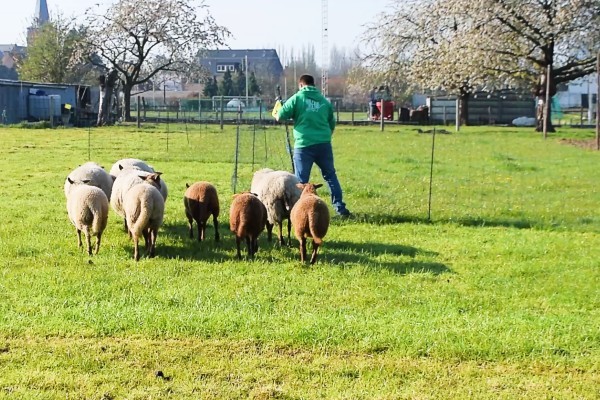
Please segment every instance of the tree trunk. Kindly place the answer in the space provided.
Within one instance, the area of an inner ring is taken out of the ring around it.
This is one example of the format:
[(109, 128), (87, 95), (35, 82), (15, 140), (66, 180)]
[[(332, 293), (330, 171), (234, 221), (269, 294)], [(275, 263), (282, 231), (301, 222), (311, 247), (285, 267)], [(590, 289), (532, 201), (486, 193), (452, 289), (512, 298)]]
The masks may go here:
[(118, 77), (118, 72), (114, 69), (109, 71), (107, 76), (102, 75), (99, 79), (100, 83), (100, 97), (97, 124), (99, 126), (108, 125), (112, 123), (110, 116), (113, 101), (115, 84)]
[(547, 132), (555, 132), (551, 118), (551, 99), (556, 93), (556, 85), (551, 72), (550, 77), (550, 101), (547, 108), (545, 107), (547, 86), (547, 77), (545, 72), (540, 76), (540, 80), (536, 89), (536, 94), (538, 97), (536, 112), (536, 132), (544, 132), (544, 122), (546, 122), (547, 128)]
[(131, 114), (131, 99), (132, 85), (127, 82), (126, 81), (123, 85), (123, 116), (125, 121), (132, 121)]
[(536, 132), (544, 132), (544, 121), (547, 125), (547, 132), (555, 132), (552, 122), (551, 118), (552, 112), (551, 110), (552, 106), (552, 101), (549, 102), (548, 107), (545, 107), (545, 99), (539, 99), (536, 112)]
[(459, 104), (460, 110), (459, 109), (460, 126), (468, 126), (469, 112), (469, 107), (470, 93), (466, 91), (461, 91), (459, 97)]

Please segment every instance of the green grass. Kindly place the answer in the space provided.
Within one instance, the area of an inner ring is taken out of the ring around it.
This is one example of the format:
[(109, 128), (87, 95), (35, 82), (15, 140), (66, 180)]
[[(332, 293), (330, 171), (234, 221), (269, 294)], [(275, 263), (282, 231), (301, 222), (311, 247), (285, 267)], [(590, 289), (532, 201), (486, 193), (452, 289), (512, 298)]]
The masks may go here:
[[(356, 219), (333, 222), (316, 266), (300, 266), (297, 246), (282, 249), (261, 238), (256, 261), (237, 261), (227, 219), (232, 190), (235, 128), (200, 125), (145, 126), (139, 131), (134, 127), (38, 130), (0, 129), (0, 193), (0, 398), (224, 398), (292, 399), (333, 398), (357, 399), (436, 398), (595, 398), (600, 389), (600, 301), (598, 264), (600, 243), (597, 172), (600, 153), (563, 144), (561, 138), (592, 139), (592, 131), (563, 129), (545, 141), (528, 129), (504, 128), (463, 128), (459, 134), (436, 135), (431, 220), (427, 221), (432, 135), (416, 133), (416, 127), (388, 126), (382, 134), (376, 127), (339, 127), (334, 136), (336, 164), (347, 202)], [(126, 157), (141, 157), (160, 170), (171, 191), (154, 259), (132, 260), (132, 246), (113, 212), (98, 256), (89, 257), (76, 248), (76, 234), (67, 219), (62, 185), (68, 172), (90, 158), (109, 168), (115, 160)], [(237, 191), (248, 189), (252, 171), (261, 167), (288, 168), (283, 127), (241, 127)], [(186, 183), (199, 180), (213, 181), (220, 193), (222, 243), (214, 244), (212, 227), (207, 230), (208, 241), (201, 244), (188, 240), (182, 198)], [(168, 379), (154, 377), (160, 369)], [(322, 181), (316, 169), (312, 180)]]

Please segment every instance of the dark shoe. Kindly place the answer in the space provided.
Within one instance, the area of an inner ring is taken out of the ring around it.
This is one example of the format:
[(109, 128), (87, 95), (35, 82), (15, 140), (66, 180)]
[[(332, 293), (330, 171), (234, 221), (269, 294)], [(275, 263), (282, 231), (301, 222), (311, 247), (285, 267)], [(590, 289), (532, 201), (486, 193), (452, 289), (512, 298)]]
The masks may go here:
[(352, 215), (349, 210), (346, 209), (342, 211), (337, 213), (336, 217), (340, 219), (346, 219), (351, 218)]

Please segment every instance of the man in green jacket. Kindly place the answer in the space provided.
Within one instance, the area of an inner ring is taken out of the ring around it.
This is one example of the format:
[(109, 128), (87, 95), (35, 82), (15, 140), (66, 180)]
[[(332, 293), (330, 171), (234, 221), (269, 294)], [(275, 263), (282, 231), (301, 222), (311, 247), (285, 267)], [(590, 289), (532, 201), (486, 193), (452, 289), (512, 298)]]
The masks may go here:
[(312, 165), (316, 163), (329, 187), (333, 206), (337, 214), (344, 217), (349, 217), (350, 213), (342, 199), (342, 190), (335, 171), (331, 141), (335, 125), (334, 113), (332, 105), (320, 92), (315, 86), (314, 78), (310, 75), (303, 75), (298, 79), (299, 91), (285, 102), (277, 114), (276, 119), (278, 121), (292, 118), (294, 122), (294, 152), (293, 157), (296, 177), (303, 183), (309, 182)]

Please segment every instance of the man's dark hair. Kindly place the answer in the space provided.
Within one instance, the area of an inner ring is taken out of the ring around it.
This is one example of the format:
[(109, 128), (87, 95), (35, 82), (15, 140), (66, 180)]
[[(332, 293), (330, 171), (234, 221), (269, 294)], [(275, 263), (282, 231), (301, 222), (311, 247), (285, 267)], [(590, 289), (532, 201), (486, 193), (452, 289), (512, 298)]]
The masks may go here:
[(315, 81), (313, 76), (306, 74), (302, 75), (301, 75), (298, 81), (298, 82), (308, 86), (315, 86)]

